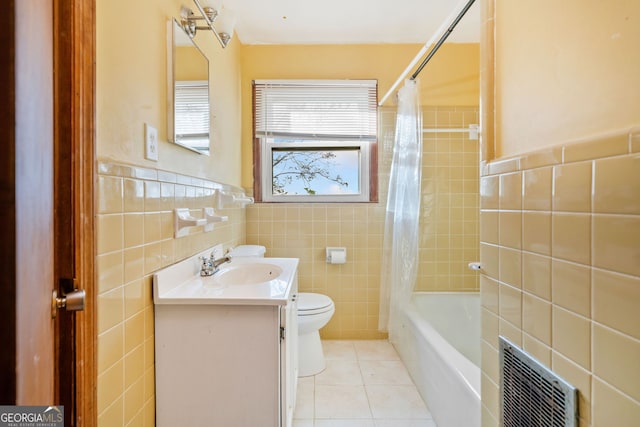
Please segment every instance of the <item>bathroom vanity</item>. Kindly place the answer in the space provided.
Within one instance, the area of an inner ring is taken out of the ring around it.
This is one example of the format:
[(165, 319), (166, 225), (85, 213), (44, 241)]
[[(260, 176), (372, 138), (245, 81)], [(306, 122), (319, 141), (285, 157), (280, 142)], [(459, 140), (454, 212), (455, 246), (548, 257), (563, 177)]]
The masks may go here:
[(156, 397), (156, 426), (262, 426), (291, 427), (295, 403), (297, 376), (297, 314), (296, 305), (298, 260), (286, 258), (255, 258), (235, 259), (221, 267), (219, 272), (210, 277), (201, 277), (199, 255), (209, 256), (210, 250), (154, 274)]

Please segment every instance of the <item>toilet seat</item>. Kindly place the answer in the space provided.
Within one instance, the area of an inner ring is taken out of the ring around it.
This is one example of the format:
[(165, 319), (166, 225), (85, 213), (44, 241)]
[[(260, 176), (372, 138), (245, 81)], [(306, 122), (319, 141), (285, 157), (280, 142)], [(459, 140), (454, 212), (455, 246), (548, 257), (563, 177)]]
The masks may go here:
[(298, 316), (307, 316), (325, 313), (332, 310), (334, 303), (328, 296), (320, 294), (310, 293), (298, 293), (297, 304)]

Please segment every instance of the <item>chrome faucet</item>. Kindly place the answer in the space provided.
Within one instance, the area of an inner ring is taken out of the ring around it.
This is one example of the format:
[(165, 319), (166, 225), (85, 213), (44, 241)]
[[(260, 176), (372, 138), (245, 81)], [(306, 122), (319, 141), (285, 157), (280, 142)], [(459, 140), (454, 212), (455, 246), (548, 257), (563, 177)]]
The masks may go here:
[(214, 273), (218, 271), (219, 270), (219, 266), (232, 260), (230, 256), (227, 255), (223, 257), (218, 259), (212, 259), (212, 265), (215, 271), (214, 272)]
[(213, 265), (211, 257), (209, 257), (201, 256), (200, 259), (202, 263), (201, 266), (200, 272), (200, 276), (204, 277), (211, 276), (215, 273), (215, 269)]
[(211, 276), (218, 272), (220, 265), (231, 261), (231, 257), (227, 255), (221, 258), (217, 259), (215, 257), (215, 251), (208, 257), (201, 256), (200, 259), (202, 262), (201, 266), (200, 275), (204, 277)]

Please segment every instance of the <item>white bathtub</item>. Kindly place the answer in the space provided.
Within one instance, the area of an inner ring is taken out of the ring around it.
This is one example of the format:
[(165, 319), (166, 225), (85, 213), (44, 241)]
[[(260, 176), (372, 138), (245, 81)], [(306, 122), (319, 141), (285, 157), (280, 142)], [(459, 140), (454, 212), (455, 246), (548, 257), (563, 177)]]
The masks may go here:
[(480, 378), (480, 302), (478, 293), (442, 293), (418, 292), (413, 295), (410, 305), (402, 315), (401, 328), (392, 341), (427, 405), (438, 427), (479, 427), (481, 423)]

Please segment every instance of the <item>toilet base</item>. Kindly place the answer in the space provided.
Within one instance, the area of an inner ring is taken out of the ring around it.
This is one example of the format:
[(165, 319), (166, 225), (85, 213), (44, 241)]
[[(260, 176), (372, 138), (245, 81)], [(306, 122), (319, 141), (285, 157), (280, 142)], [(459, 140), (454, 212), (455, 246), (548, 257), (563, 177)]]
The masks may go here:
[(319, 331), (316, 331), (298, 336), (298, 360), (299, 366), (298, 377), (304, 377), (318, 374), (324, 370), (326, 366), (323, 351), (322, 344), (320, 338)]

